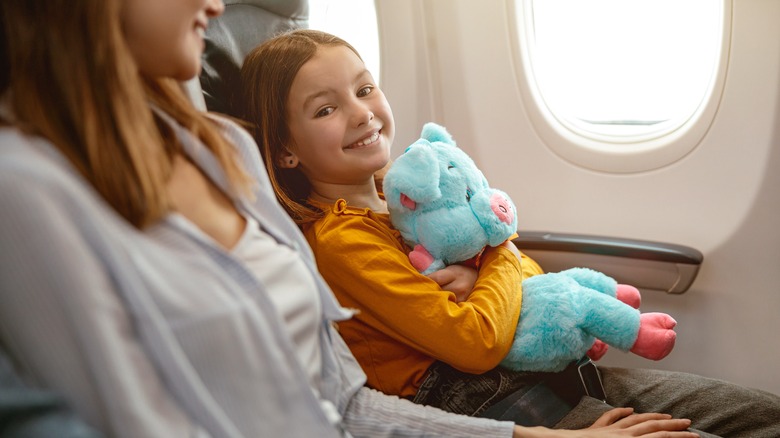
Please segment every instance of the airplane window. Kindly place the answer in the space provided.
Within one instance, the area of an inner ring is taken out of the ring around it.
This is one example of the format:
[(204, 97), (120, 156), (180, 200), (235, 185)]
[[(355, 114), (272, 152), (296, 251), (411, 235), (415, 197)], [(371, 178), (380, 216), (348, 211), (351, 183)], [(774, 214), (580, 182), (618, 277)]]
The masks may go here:
[[(729, 1), (696, 0), (516, 0), (517, 31), (525, 70), (534, 100), (542, 107), (547, 119), (568, 141), (603, 151), (618, 148), (622, 154), (629, 151), (654, 149), (662, 145), (663, 141), (655, 141), (671, 134), (683, 136), (682, 131), (696, 123), (706, 109), (722, 71), (723, 51), (727, 49), (725, 18)], [(632, 170), (647, 170), (641, 166), (632, 165)]]
[(340, 37), (352, 45), (360, 54), (377, 84), (380, 84), (380, 63), (378, 33), (375, 4), (373, 0), (309, 0), (309, 28), (325, 31)]

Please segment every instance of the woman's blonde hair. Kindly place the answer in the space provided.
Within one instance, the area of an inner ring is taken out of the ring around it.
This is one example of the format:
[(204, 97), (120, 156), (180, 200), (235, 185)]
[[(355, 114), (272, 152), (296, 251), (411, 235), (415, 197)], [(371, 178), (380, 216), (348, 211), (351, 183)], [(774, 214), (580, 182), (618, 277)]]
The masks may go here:
[(124, 39), (120, 14), (121, 2), (117, 0), (1, 0), (0, 13), (4, 45), (0, 53), (8, 70), (0, 80), (0, 91), (7, 100), (14, 124), (25, 132), (46, 138), (63, 154), (113, 208), (135, 226), (141, 228), (157, 221), (172, 208), (165, 186), (170, 176), (173, 155), (179, 151), (178, 142), (164, 123), (156, 119), (150, 107), (150, 101), (199, 137), (221, 162), (236, 191), (244, 191), (249, 185), (248, 178), (234, 156), (234, 150), (211, 121), (190, 104), (177, 82), (169, 79), (142, 78)]
[(321, 31), (305, 29), (286, 32), (264, 42), (249, 53), (244, 62), (241, 72), (241, 93), (237, 94), (234, 106), (241, 117), (253, 125), (255, 139), (259, 147), (278, 200), (297, 224), (302, 225), (322, 217), (323, 211), (307, 202), (311, 189), (310, 183), (302, 172), (296, 168), (291, 169), (279, 167), (279, 157), (290, 143), (290, 134), (286, 118), (286, 104), (293, 81), (301, 67), (315, 55), (320, 47), (344, 46), (350, 49), (359, 57), (358, 53), (349, 43), (338, 37)]

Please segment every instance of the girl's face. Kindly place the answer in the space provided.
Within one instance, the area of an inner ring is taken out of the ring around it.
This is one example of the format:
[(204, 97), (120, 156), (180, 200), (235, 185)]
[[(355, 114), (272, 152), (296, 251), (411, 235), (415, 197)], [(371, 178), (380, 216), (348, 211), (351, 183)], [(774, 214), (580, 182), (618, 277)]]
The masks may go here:
[(315, 56), (303, 65), (293, 80), (286, 107), (286, 116), (292, 144), (287, 145), (289, 153), (281, 155), (279, 164), (285, 167), (298, 166), (314, 186), (318, 184), (355, 185), (373, 183), (373, 174), (388, 163), (390, 156), (390, 148), (394, 135), (394, 120), (388, 102), (359, 57), (346, 46), (327, 46), (319, 48)]
[(123, 0), (122, 19), (123, 29), (127, 43), (141, 73), (150, 77), (169, 77), (179, 80), (186, 80), (195, 76), (200, 70), (204, 41), (203, 36), (209, 19), (220, 15), (224, 10), (223, 0)]

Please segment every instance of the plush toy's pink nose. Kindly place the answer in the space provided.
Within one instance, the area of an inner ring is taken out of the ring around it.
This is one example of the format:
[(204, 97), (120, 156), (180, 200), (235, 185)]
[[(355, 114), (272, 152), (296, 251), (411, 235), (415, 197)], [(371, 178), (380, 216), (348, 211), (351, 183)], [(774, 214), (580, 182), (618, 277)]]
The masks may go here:
[(513, 223), (515, 215), (513, 210), (510, 204), (506, 198), (495, 192), (490, 199), (490, 204), (493, 211), (496, 216), (503, 222), (510, 225)]
[(410, 209), (411, 210), (415, 210), (416, 208), (416, 202), (403, 193), (401, 193), (400, 196), (400, 201), (402, 205)]

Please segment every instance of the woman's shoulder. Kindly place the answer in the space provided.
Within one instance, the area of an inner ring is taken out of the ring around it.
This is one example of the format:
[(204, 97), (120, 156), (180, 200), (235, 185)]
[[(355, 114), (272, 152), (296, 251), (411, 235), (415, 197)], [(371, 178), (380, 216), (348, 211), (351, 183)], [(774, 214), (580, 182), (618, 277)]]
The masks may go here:
[(0, 142), (3, 146), (0, 150), (0, 202), (3, 206), (3, 217), (8, 220), (19, 220), (22, 224), (25, 218), (31, 215), (45, 215), (44, 210), (55, 216), (40, 219), (57, 223), (69, 221), (75, 224), (87, 222), (102, 223), (111, 210), (89, 183), (60, 151), (44, 138), (27, 134), (16, 128), (2, 127), (0, 131)]
[[(258, 165), (262, 162), (257, 144), (250, 132), (249, 133), (250, 126), (247, 122), (217, 113), (205, 113), (208, 118), (217, 124), (226, 140), (234, 146), (238, 154), (245, 166)], [(253, 172), (256, 169), (248, 169)]]
[(27, 134), (15, 127), (1, 127), (0, 132), (0, 144), (4, 145), (0, 151), (0, 175), (10, 183), (2, 184), (3, 190), (18, 190), (23, 184), (26, 189), (32, 189), (31, 185), (57, 187), (62, 188), (65, 181), (74, 180), (78, 178), (75, 170), (67, 160), (53, 145), (43, 138)]
[(211, 112), (208, 112), (204, 114), (211, 120), (219, 125), (225, 135), (229, 137), (235, 137), (240, 139), (242, 144), (246, 139), (254, 143), (254, 141), (249, 131), (250, 125), (246, 122), (223, 114)]

